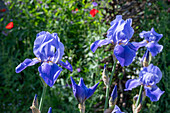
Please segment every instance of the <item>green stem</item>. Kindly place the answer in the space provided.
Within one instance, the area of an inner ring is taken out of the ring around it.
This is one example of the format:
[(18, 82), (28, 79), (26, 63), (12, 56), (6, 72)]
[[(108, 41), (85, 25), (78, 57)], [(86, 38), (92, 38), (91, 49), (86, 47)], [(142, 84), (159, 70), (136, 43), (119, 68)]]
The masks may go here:
[(113, 66), (111, 75), (109, 81), (109, 85), (106, 85), (106, 97), (105, 101), (104, 112), (106, 110), (108, 106), (109, 92), (109, 88), (112, 82), (112, 80), (114, 73), (117, 62), (115, 60), (114, 62), (114, 66)]
[(136, 103), (135, 112), (136, 113), (137, 113), (137, 108), (140, 102), (142, 95), (143, 85), (141, 85), (138, 98)]
[(47, 87), (47, 85), (43, 84), (43, 90), (40, 102), (39, 108), (40, 112), (41, 112), (43, 105), (43, 103), (46, 91)]

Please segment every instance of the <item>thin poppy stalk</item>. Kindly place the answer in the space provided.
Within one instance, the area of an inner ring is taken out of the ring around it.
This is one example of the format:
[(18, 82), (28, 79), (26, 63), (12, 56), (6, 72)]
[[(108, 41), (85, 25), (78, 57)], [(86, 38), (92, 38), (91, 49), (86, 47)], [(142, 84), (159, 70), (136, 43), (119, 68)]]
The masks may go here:
[(106, 110), (108, 106), (109, 92), (109, 88), (112, 82), (112, 80), (115, 70), (117, 62), (118, 61), (114, 61), (114, 65), (112, 69), (112, 74), (111, 72), (110, 80), (108, 85), (106, 85), (106, 97), (105, 101), (104, 112)]

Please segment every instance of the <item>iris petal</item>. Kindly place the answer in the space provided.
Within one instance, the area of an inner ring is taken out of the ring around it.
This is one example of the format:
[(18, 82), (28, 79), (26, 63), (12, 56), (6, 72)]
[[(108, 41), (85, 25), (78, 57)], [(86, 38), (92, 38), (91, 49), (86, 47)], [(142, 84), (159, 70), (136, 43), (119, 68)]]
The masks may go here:
[(153, 43), (151, 42), (146, 45), (147, 48), (151, 53), (153, 57), (155, 56), (162, 51), (163, 47), (164, 46), (157, 44), (159, 43)]
[(158, 101), (160, 97), (164, 92), (165, 91), (161, 91), (159, 88), (159, 86), (158, 88), (155, 84), (155, 86), (150, 87), (152, 88), (148, 87), (145, 87), (146, 96), (148, 96), (152, 102), (154, 101)]
[(137, 49), (130, 43), (128, 43), (128, 44), (124, 46), (125, 45), (116, 45), (114, 49), (114, 54), (119, 62), (120, 62), (120, 64), (123, 68), (123, 66), (127, 66), (131, 64), (133, 60), (136, 55), (136, 51)]
[(115, 104), (114, 111), (113, 109), (112, 113), (123, 113), (125, 112), (122, 112), (118, 106), (116, 105)]
[(87, 92), (86, 99), (87, 99), (93, 95), (99, 83), (96, 84), (88, 89), (88, 94)]
[(46, 84), (50, 86), (51, 88), (53, 86), (58, 77), (62, 70), (62, 68), (61, 68), (56, 64), (51, 64), (53, 63), (50, 64), (46, 62), (42, 63), (41, 67), (40, 65), (38, 69), (40, 73), (41, 78), (42, 77)]
[(102, 40), (95, 41), (94, 43), (92, 43), (90, 47), (92, 52), (94, 53), (98, 47), (100, 47), (104, 45), (106, 45), (112, 42), (110, 41), (112, 40), (106, 39)]
[(39, 63), (38, 59), (34, 58), (35, 59), (26, 59), (16, 67), (15, 71), (17, 72), (15, 73), (19, 73), (27, 67), (30, 66), (34, 65), (38, 63)]
[(66, 63), (62, 61), (59, 61), (58, 64), (59, 64), (63, 67), (67, 69), (72, 72), (73, 70), (72, 66), (67, 60)]
[(52, 108), (50, 107), (48, 111), (48, 113), (52, 113)]
[(125, 91), (132, 90), (132, 89), (137, 87), (137, 86), (141, 85), (140, 80), (138, 79), (130, 79), (126, 82), (125, 87), (127, 89), (124, 89)]
[(140, 42), (132, 42), (132, 43), (135, 47), (139, 49), (139, 48), (147, 45), (147, 44), (146, 40), (144, 40)]
[(112, 99), (113, 103), (114, 101), (117, 97), (117, 86), (116, 84), (111, 94)]
[(161, 34), (159, 34), (155, 32), (154, 28), (152, 28), (151, 31), (155, 37), (156, 37), (155, 42), (157, 42), (164, 36)]

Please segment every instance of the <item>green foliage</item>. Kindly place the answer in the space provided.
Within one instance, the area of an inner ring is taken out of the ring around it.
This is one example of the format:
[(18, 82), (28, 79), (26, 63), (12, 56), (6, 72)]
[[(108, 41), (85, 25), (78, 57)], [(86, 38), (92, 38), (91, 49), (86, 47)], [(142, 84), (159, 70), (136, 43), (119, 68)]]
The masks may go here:
[[(77, 83), (82, 76), (86, 85), (90, 87), (101, 80), (101, 76), (102, 70), (99, 68), (105, 64), (99, 62), (104, 58), (113, 54), (113, 52), (107, 51), (108, 52), (102, 50), (109, 47), (102, 47), (93, 54), (90, 49), (91, 43), (99, 39), (104, 39), (103, 35), (109, 27), (101, 22), (103, 10), (96, 7), (99, 11), (93, 19), (89, 13), (93, 7), (90, 0), (42, 0), (42, 3), (37, 0), (5, 0), (5, 2), (9, 1), (12, 3), (7, 6), (9, 10), (0, 20), (0, 31), (8, 32), (8, 37), (0, 33), (0, 81), (0, 106), (1, 112), (11, 112), (15, 113), (22, 112), (31, 112), (30, 108), (35, 94), (37, 94), (40, 101), (42, 90), (42, 86), (38, 71), (39, 64), (29, 67), (17, 75), (14, 68), (26, 58), (34, 58), (33, 50), (33, 46), (36, 34), (42, 31), (46, 31), (58, 33), (59, 38), (65, 47), (65, 54), (62, 59), (63, 61), (68, 60), (72, 65), (74, 70), (72, 73), (65, 69), (61, 73), (55, 84), (52, 88), (48, 87), (46, 94), (42, 113), (46, 113), (49, 107), (52, 107), (54, 113), (78, 113), (78, 103), (74, 97), (70, 84), (71, 86), (70, 76), (72, 76)], [(158, 42), (164, 46), (163, 52), (156, 56), (153, 61), (153, 64), (161, 68), (163, 76), (159, 86), (165, 93), (158, 102), (151, 103), (147, 97), (146, 99), (146, 103), (143, 108), (143, 112), (165, 112), (169, 107), (169, 93), (170, 89), (168, 89), (170, 68), (168, 65), (169, 61), (169, 38), (168, 38), (170, 29), (169, 26), (169, 13), (167, 13), (167, 4), (160, 0), (151, 5), (156, 9), (153, 11), (149, 11), (146, 5), (145, 18), (141, 20), (141, 31), (145, 30), (149, 31), (153, 26), (158, 33), (161, 33), (165, 36)], [(92, 113), (96, 110), (103, 112), (103, 108), (96, 108), (97, 104), (102, 103), (104, 104), (105, 91), (103, 82), (100, 83), (94, 95), (86, 101), (86, 112)], [(140, 70), (139, 59), (143, 54), (145, 50), (140, 48), (134, 63), (125, 69), (126, 75), (137, 76), (137, 73), (132, 71)], [(14, 23), (14, 28), (10, 30), (5, 29), (5, 27), (10, 21), (12, 18)], [(130, 92), (130, 97), (133, 97), (139, 89), (137, 89)], [(108, 5), (105, 1), (100, 1), (100, 5), (104, 7)], [(123, 74), (118, 72), (118, 79), (123, 79)], [(123, 108), (122, 110), (130, 112), (132, 108)], [(156, 15), (155, 18), (149, 19), (147, 15)], [(132, 102), (131, 100), (126, 100), (128, 105), (131, 106)], [(77, 72), (76, 68), (81, 68), (81, 72)], [(107, 66), (111, 68), (113, 64), (109, 63)], [(79, 9), (76, 13), (72, 13), (77, 8)], [(138, 37), (138, 33), (135, 33), (134, 37)], [(114, 77), (113, 81), (117, 79)]]

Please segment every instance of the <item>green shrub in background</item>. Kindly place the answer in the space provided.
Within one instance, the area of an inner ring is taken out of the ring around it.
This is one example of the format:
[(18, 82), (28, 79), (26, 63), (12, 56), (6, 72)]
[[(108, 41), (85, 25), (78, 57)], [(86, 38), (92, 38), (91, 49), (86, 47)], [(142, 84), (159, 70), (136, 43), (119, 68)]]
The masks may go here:
[[(15, 67), (26, 58), (34, 58), (33, 49), (33, 43), (36, 37), (36, 34), (42, 31), (46, 31), (58, 33), (61, 41), (65, 46), (65, 51), (64, 60), (68, 60), (72, 65), (74, 70), (72, 74), (68, 70), (63, 70), (54, 86), (51, 88), (48, 87), (43, 110), (45, 113), (51, 105), (53, 112), (66, 113), (75, 113), (79, 111), (77, 107), (78, 103), (74, 97), (70, 85), (71, 85), (70, 76), (74, 76), (77, 83), (80, 77), (83, 77), (87, 87), (91, 86), (101, 80), (101, 70), (99, 67), (104, 65), (104, 63), (100, 63), (101, 60), (108, 56), (112, 55), (112, 53), (107, 51), (108, 52), (98, 49), (94, 55), (90, 50), (90, 44), (96, 40), (104, 38), (103, 35), (109, 27), (105, 23), (101, 23), (102, 13), (107, 13), (98, 7), (100, 6), (94, 8), (99, 10), (95, 17), (91, 17), (89, 12), (93, 7), (90, 0), (42, 0), (42, 2), (39, 0), (3, 0), (7, 5), (9, 12), (1, 18), (0, 31), (8, 32), (8, 37), (1, 33), (0, 34), (0, 45), (1, 43), (0, 52), (0, 81), (1, 79), (0, 88), (0, 100), (1, 112), (11, 112), (15, 113), (22, 112), (31, 112), (30, 108), (34, 95), (37, 94), (40, 100), (42, 89), (38, 71), (38, 65), (28, 68), (19, 74), (15, 74)], [(162, 71), (163, 75), (161, 82), (159, 85), (165, 92), (160, 101), (149, 104), (150, 103), (149, 98), (145, 100), (149, 103), (142, 107), (144, 108), (142, 112), (168, 112), (169, 104), (169, 90), (168, 86), (169, 76), (169, 69), (168, 65), (169, 61), (169, 37), (168, 39), (169, 31), (169, 13), (167, 13), (168, 4), (160, 0), (150, 6), (146, 6), (145, 11), (145, 18), (140, 20), (142, 29), (147, 31), (154, 27), (158, 33), (162, 33), (164, 35), (160, 42), (164, 47), (163, 52), (154, 59), (153, 63), (158, 65)], [(103, 109), (105, 93), (104, 84), (101, 82), (92, 98), (86, 101), (86, 112), (93, 112), (97, 110), (99, 113)], [(138, 75), (133, 72), (136, 69), (130, 68), (139, 65), (139, 59), (137, 56), (135, 65), (135, 63), (128, 67), (129, 71), (126, 71), (127, 75)], [(5, 29), (5, 27), (11, 20), (12, 18), (14, 23), (14, 28), (10, 30)], [(122, 109), (122, 111), (131, 111), (131, 101), (127, 100), (125, 100), (128, 107)], [(108, 7), (108, 3), (112, 0), (106, 1), (98, 1), (101, 7)], [(136, 94), (137, 90), (131, 92), (130, 96), (132, 97)], [(152, 7), (157, 10), (149, 11), (147, 7)], [(150, 15), (155, 15), (153, 19), (146, 18)], [(113, 79), (117, 80), (122, 79), (121, 76), (115, 75), (119, 77)], [(145, 52), (142, 49), (138, 56)], [(80, 72), (76, 71), (78, 67), (82, 70)], [(102, 105), (95, 107), (102, 102)], [(79, 11), (75, 11), (77, 7)], [(113, 64), (109, 64), (110, 68)]]

